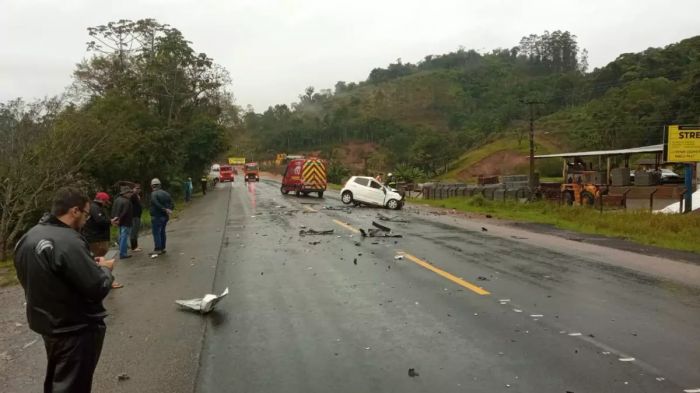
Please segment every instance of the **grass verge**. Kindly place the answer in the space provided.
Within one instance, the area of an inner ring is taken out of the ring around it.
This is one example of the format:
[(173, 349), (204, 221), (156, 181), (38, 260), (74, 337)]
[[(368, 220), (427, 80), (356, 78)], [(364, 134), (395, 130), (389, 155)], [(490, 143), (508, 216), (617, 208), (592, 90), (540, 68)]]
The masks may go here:
[(496, 202), (478, 196), (470, 198), (452, 198), (441, 200), (430, 200), (414, 199), (410, 201), (437, 207), (443, 207), (465, 212), (487, 213), (499, 218), (553, 225), (558, 228), (585, 233), (626, 238), (641, 244), (700, 253), (700, 243), (696, 241), (700, 236), (700, 215), (692, 214), (677, 215), (654, 214), (642, 211), (604, 211), (601, 215), (599, 211), (583, 207), (560, 206), (549, 202), (537, 202), (524, 204), (513, 201), (503, 202)]
[(0, 287), (3, 287), (18, 284), (18, 282), (15, 271), (13, 261), (10, 260), (6, 261), (0, 261)]

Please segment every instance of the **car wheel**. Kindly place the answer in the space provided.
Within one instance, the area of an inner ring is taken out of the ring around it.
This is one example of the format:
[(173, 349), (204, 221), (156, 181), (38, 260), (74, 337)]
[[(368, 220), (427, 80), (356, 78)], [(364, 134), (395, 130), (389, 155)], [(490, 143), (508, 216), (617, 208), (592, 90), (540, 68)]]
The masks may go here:
[(398, 201), (394, 199), (391, 199), (387, 202), (386, 207), (392, 210), (398, 210), (400, 205)]
[(323, 191), (319, 191), (318, 193), (318, 197), (321, 198), (323, 198), (324, 193)]
[(280, 189), (280, 190), (283, 195), (287, 195), (289, 191), (287, 190), (282, 186)]
[(301, 192), (297, 190), (296, 192), (295, 190), (295, 196), (299, 197), (301, 193)]
[(584, 206), (591, 207), (595, 205), (595, 199), (594, 195), (588, 192), (582, 192), (581, 195), (581, 201)]
[(341, 201), (345, 204), (349, 204), (353, 202), (353, 197), (352, 192), (348, 191), (346, 191), (342, 194), (341, 199)]

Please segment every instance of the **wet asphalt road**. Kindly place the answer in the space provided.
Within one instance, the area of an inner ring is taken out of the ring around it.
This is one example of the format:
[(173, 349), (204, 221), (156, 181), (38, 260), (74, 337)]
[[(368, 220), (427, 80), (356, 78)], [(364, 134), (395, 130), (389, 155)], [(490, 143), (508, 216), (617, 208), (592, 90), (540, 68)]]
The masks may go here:
[[(700, 288), (694, 284), (700, 267), (596, 247), (581, 246), (524, 232), (408, 209), (399, 213), (371, 208), (352, 208), (350, 212), (322, 209), (326, 206), (341, 206), (336, 193), (328, 192), (326, 198), (281, 196), (276, 182), (268, 180), (251, 184), (236, 183), (222, 185), (206, 210), (216, 212), (216, 222), (226, 222), (223, 231), (209, 234), (208, 241), (221, 243), (213, 279), (215, 292), (230, 288), (230, 295), (207, 318), (194, 386), (195, 392), (577, 392), (682, 392), (700, 388)], [(382, 222), (404, 238), (361, 238), (356, 229), (370, 227), (378, 213), (405, 218), (409, 223)], [(334, 229), (334, 235), (299, 236), (302, 226), (319, 230)], [(193, 232), (191, 242), (208, 237)], [(419, 375), (408, 376), (411, 368)]]

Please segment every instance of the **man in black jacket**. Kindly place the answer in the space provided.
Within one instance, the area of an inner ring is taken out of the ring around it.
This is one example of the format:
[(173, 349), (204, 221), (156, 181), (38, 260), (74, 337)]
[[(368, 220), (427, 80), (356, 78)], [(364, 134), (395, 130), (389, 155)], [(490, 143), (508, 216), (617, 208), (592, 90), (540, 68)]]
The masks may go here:
[(112, 219), (116, 221), (119, 228), (119, 258), (124, 259), (132, 257), (128, 253), (131, 228), (133, 224), (133, 208), (131, 200), (133, 193), (132, 188), (128, 186), (120, 186), (120, 195), (115, 200), (112, 209)]
[(104, 192), (98, 192), (90, 205), (90, 217), (85, 224), (82, 231), (89, 244), (90, 250), (97, 258), (105, 255), (109, 248), (110, 234), (110, 230), (113, 221), (109, 217), (104, 210), (110, 203), (110, 198), (108, 194)]
[(138, 247), (138, 238), (141, 226), (141, 219), (143, 208), (141, 200), (141, 187), (139, 183), (135, 183), (133, 190), (133, 193), (130, 199), (132, 204), (132, 210), (133, 214), (131, 232), (130, 238), (131, 248), (132, 252), (139, 252), (143, 250)]
[(15, 249), (14, 262), (18, 278), (25, 291), (27, 315), (29, 326), (32, 330), (42, 335), (47, 353), (47, 371), (44, 382), (44, 392), (55, 393), (83, 393), (91, 391), (92, 377), (100, 355), (106, 329), (103, 320), (107, 314), (101, 302), (110, 290), (113, 279), (111, 272), (115, 261), (92, 257), (86, 240), (79, 232), (89, 217), (89, 200), (81, 191), (68, 187), (58, 190), (54, 198), (50, 215), (46, 216), (20, 239)]

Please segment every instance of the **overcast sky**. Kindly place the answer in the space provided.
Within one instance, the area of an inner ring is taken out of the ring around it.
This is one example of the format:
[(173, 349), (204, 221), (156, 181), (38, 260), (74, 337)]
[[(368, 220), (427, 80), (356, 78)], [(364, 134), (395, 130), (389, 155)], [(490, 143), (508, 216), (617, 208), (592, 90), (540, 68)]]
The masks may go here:
[(123, 19), (153, 18), (177, 28), (192, 42), (195, 50), (204, 52), (231, 72), (233, 80), (232, 90), (240, 106), (252, 105), (259, 112), (271, 105), (294, 102), (306, 87), (332, 88), (337, 81), (363, 81), (374, 67), (384, 67), (399, 58), (406, 62), (416, 62), (429, 54), (442, 54), (463, 47), (482, 51), (516, 46), (522, 36), (547, 30), (567, 30), (577, 35), (580, 47), (588, 49), (590, 68), (603, 66), (625, 52), (637, 52), (647, 48), (663, 46), (700, 33), (700, 0), (421, 0), (357, 0), (347, 1), (325, 0), (60, 0), (0, 0), (0, 102), (19, 97), (30, 99), (61, 93), (71, 82), (71, 75), (76, 63), (86, 56), (87, 27)]

